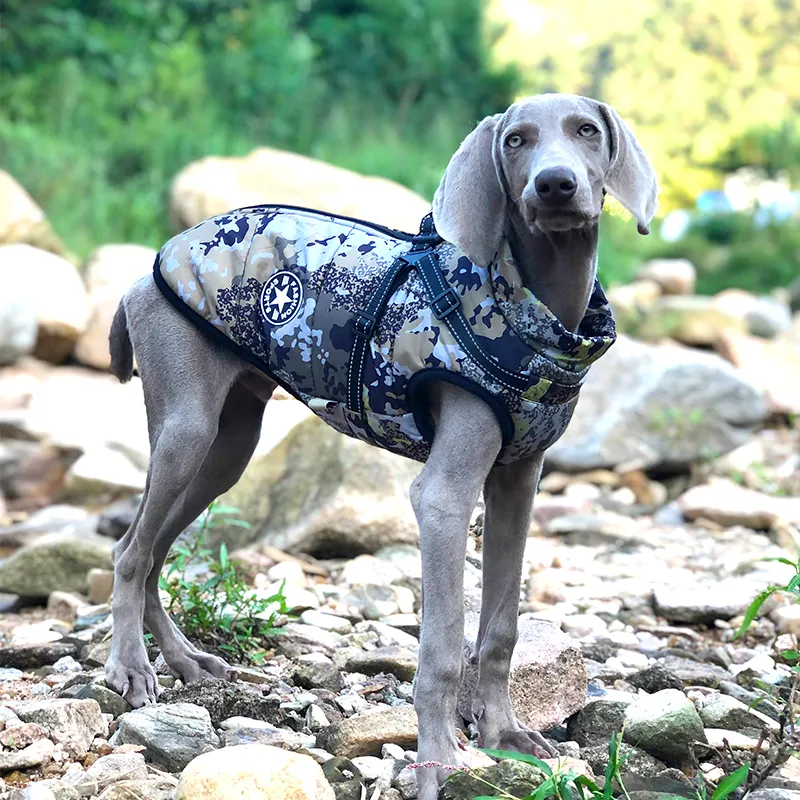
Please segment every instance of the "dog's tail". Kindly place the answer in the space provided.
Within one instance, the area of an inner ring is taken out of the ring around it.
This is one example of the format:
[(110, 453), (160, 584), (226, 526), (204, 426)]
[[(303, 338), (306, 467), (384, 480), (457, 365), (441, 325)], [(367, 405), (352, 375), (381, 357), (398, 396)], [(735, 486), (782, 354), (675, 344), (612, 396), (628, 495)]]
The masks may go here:
[(128, 328), (127, 316), (123, 298), (120, 302), (112, 322), (109, 338), (111, 361), (110, 370), (122, 383), (128, 382), (133, 374), (133, 349)]

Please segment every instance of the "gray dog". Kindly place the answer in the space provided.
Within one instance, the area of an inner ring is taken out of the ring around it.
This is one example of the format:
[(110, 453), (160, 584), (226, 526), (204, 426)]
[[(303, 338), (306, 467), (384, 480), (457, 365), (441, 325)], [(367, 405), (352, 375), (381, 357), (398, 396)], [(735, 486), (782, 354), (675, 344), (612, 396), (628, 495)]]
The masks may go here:
[[(510, 659), (515, 644), (523, 553), (545, 449), (564, 432), (588, 367), (614, 340), (613, 321), (595, 277), (599, 219), (606, 189), (630, 211), (645, 235), (656, 209), (657, 186), (652, 167), (628, 128), (609, 106), (579, 96), (543, 95), (515, 103), (505, 113), (484, 119), (455, 152), (435, 196), (432, 214), (417, 237), (318, 212), (267, 206), (232, 212), (177, 236), (162, 250), (152, 277), (140, 280), (123, 297), (111, 330), (112, 371), (123, 381), (132, 376), (134, 351), (143, 384), (152, 450), (144, 499), (137, 517), (116, 549), (113, 647), (106, 668), (107, 681), (137, 707), (155, 700), (158, 685), (143, 644), (143, 623), (152, 632), (170, 669), (185, 681), (231, 675), (227, 663), (194, 647), (179, 631), (158, 602), (158, 576), (172, 542), (211, 502), (238, 481), (258, 441), (264, 408), (277, 384), (283, 385), (338, 430), (426, 463), (410, 492), (420, 531), (424, 609), (414, 700), (419, 722), (419, 760), (455, 765), (465, 762), (453, 728), (463, 639), (463, 568), (469, 520), (482, 488), (485, 494), (482, 607), (476, 655), (479, 671), (472, 710), (481, 746), (548, 755), (554, 750), (539, 733), (525, 729), (513, 715), (508, 690)], [(446, 771), (435, 767), (419, 769), (420, 800), (433, 800)]]

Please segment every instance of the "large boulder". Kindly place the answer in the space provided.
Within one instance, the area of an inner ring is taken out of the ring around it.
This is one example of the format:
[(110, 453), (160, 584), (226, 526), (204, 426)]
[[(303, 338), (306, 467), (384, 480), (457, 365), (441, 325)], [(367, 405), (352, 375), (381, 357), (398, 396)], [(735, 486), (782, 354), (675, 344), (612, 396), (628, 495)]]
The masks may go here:
[(615, 345), (592, 368), (581, 393), (574, 417), (566, 433), (547, 453), (548, 463), (555, 469), (578, 471), (629, 464), (648, 469), (661, 465), (683, 467), (699, 459), (723, 454), (745, 442), (754, 427), (766, 417), (768, 410), (763, 394), (729, 364), (715, 355), (676, 346), (658, 346), (642, 343), (620, 336)]
[(87, 365), (106, 370), (110, 366), (109, 333), (113, 317), (122, 296), (132, 284), (152, 270), (156, 251), (150, 248), (133, 244), (111, 244), (99, 248), (92, 253), (84, 269), (91, 309), (88, 325), (78, 341), (75, 350), (76, 359)]
[(74, 265), (62, 257), (26, 244), (14, 244), (0, 246), (0, 279), (13, 272), (24, 275), (28, 282), (30, 297), (35, 308), (38, 324), (38, 334), (34, 353), (37, 357), (55, 364), (61, 363), (69, 356), (77, 339), (86, 327), (89, 314), (88, 300), (82, 279)]
[(760, 297), (744, 290), (735, 288), (729, 288), (716, 295), (713, 299), (713, 304), (717, 308), (744, 319), (749, 333), (755, 336), (770, 339), (788, 330), (791, 326), (791, 313), (788, 304), (776, 297), (764, 296)]
[(0, 591), (31, 597), (47, 597), (52, 591), (84, 592), (87, 585), (87, 574), (90, 569), (97, 568), (111, 569), (112, 563), (113, 540), (84, 533), (78, 538), (53, 534), (42, 538), (32, 544), (17, 551), (0, 565)]
[(778, 413), (800, 414), (800, 347), (791, 334), (786, 333), (773, 340), (767, 340), (744, 334), (729, 334), (722, 335), (716, 344), (717, 351), (739, 369), (753, 385), (765, 391), (772, 410)]
[[(581, 651), (574, 641), (551, 623), (524, 615), (518, 621), (518, 640), (513, 652), (510, 672), (509, 693), (513, 709), (518, 719), (533, 730), (546, 730), (559, 724), (583, 707), (587, 689), (587, 672)], [(458, 697), (458, 711), (464, 719), (471, 721), (473, 696), (478, 677), (478, 661), (473, 658), (478, 630), (479, 614), (468, 613), (465, 622), (464, 665)]]
[(641, 338), (649, 340), (657, 340), (667, 337), (688, 345), (699, 346), (713, 346), (724, 332), (746, 332), (748, 328), (745, 318), (717, 306), (713, 297), (701, 296), (666, 295), (661, 297), (649, 307), (637, 326), (636, 333)]
[(72, 366), (55, 367), (27, 358), (24, 363), (4, 369), (0, 376), (5, 390), (14, 391), (14, 385), (18, 384), (21, 407), (4, 410), (0, 404), (0, 425), (7, 430), (17, 429), (16, 438), (45, 441), (64, 450), (75, 448), (83, 452), (99, 447), (110, 447), (124, 453), (140, 468), (146, 468), (149, 451), (147, 423), (141, 383), (137, 378), (123, 385), (113, 376), (82, 367)]
[(310, 756), (260, 744), (227, 747), (198, 756), (183, 771), (177, 793), (177, 800), (261, 800), (265, 798), (272, 800), (334, 800), (335, 796), (320, 767)]
[(219, 747), (219, 738), (213, 727), (209, 713), (205, 708), (189, 703), (176, 703), (169, 705), (158, 704), (147, 706), (120, 716), (117, 721), (118, 725), (116, 736), (121, 744), (132, 744), (144, 746), (146, 758), (159, 764), (171, 771), (181, 771), (196, 757)]
[(397, 543), (416, 543), (417, 527), (408, 496), (409, 486), (421, 467), (417, 464), (338, 433), (315, 416), (300, 422), (269, 454), (253, 459), (238, 483), (219, 500), (222, 504), (240, 509), (242, 518), (251, 524), (251, 529), (221, 525), (211, 531), (213, 539), (223, 538), (230, 544), (240, 546), (260, 538), (268, 544), (289, 552), (309, 552), (319, 555), (349, 556), (377, 550), (386, 545)]
[(0, 365), (11, 364), (22, 356), (32, 352), (36, 344), (38, 329), (37, 313), (31, 290), (30, 277), (24, 272), (13, 269), (4, 262), (0, 261), (0, 284), (2, 288), (0, 295)]
[(174, 179), (171, 187), (169, 204), (171, 221), (176, 231), (191, 227), (205, 219), (236, 208), (262, 204), (296, 205), (364, 219), (394, 228), (416, 232), (421, 218), (430, 210), (430, 203), (412, 191), (387, 179), (365, 176), (301, 155), (269, 148), (260, 148), (243, 157), (208, 157), (189, 164)]
[(6, 171), (0, 169), (0, 244), (28, 244), (38, 248), (59, 254), (64, 254), (64, 246), (53, 232), (42, 210), (23, 187)]
[(654, 281), (659, 287), (664, 295), (692, 295), (695, 289), (696, 281), (696, 270), (693, 264), (686, 259), (653, 259), (643, 264), (636, 273), (636, 279)]

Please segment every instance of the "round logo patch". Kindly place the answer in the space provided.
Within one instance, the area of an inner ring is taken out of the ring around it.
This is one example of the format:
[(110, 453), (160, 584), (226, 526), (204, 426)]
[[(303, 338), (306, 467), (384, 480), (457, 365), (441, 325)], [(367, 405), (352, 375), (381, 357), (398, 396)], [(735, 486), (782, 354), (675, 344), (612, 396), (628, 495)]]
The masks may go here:
[(294, 319), (300, 311), (303, 297), (303, 287), (301, 282), (295, 274), (289, 271), (279, 271), (272, 275), (265, 283), (262, 289), (260, 300), (262, 314), (267, 322), (274, 326), (282, 326)]

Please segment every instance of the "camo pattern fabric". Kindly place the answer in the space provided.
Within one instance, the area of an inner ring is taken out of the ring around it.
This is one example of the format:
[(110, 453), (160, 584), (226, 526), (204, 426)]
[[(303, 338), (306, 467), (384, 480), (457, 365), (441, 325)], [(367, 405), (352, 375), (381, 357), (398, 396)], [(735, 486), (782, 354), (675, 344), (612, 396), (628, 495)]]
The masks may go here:
[(506, 371), (528, 378), (528, 388), (522, 393), (485, 373), (466, 353), (444, 320), (437, 319), (429, 305), (431, 299), (419, 274), (410, 268), (393, 290), (367, 348), (362, 371), (363, 416), (347, 408), (348, 369), (355, 336), (354, 321), (397, 256), (409, 251), (411, 235), (319, 212), (278, 206), (262, 206), (238, 210), (206, 221), (173, 238), (162, 249), (155, 267), (160, 288), (180, 299), (179, 308), (196, 323), (200, 317), (255, 359), (261, 369), (281, 383), (336, 430), (423, 462), (430, 452), (430, 444), (422, 435), (424, 408), (413, 407), (414, 387), (425, 376), (464, 378), (495, 397), (509, 413), (514, 429), (498, 460), (506, 464), (548, 448), (562, 435), (572, 415), (579, 389), (591, 363), (602, 355), (615, 340), (614, 321), (601, 288), (596, 283), (585, 318), (576, 333), (569, 332), (525, 286), (506, 242), (488, 268), (475, 265), (452, 244), (442, 243), (437, 249), (441, 269), (456, 292), (476, 343)]

